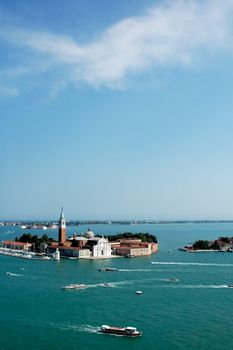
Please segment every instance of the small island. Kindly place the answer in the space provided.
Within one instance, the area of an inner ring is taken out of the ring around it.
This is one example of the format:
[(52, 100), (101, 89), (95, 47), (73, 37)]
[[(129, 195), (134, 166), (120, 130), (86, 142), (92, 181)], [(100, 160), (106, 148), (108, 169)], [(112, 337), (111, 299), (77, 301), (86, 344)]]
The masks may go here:
[(195, 241), (192, 245), (187, 245), (181, 248), (179, 248), (179, 250), (189, 252), (233, 252), (233, 237), (219, 237), (219, 238), (213, 241), (205, 240), (199, 240)]
[(150, 255), (158, 251), (158, 246), (157, 239), (153, 234), (140, 232), (136, 233), (129, 232), (119, 233), (112, 235), (95, 235), (93, 231), (89, 228), (86, 233), (77, 234), (75, 231), (71, 236), (67, 237), (66, 232), (66, 222), (62, 207), (58, 228), (58, 235), (57, 240), (50, 238), (47, 234), (43, 234), (41, 238), (30, 233), (25, 233), (21, 236), (15, 238), (15, 241), (4, 241), (0, 243), (0, 254), (21, 257), (34, 258), (38, 256), (49, 259), (53, 258), (57, 260), (61, 258), (82, 259), (98, 259), (113, 258), (122, 256), (127, 258), (131, 257), (146, 256)]

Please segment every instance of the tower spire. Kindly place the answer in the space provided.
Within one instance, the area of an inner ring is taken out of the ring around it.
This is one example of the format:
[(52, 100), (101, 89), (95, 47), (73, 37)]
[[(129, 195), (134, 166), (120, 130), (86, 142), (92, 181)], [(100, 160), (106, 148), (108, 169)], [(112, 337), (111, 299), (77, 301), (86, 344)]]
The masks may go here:
[(65, 219), (63, 209), (63, 207), (61, 207), (61, 209), (60, 220), (64, 220)]
[(64, 216), (63, 207), (61, 207), (61, 211), (59, 223), (59, 244), (63, 244), (66, 240), (66, 221)]

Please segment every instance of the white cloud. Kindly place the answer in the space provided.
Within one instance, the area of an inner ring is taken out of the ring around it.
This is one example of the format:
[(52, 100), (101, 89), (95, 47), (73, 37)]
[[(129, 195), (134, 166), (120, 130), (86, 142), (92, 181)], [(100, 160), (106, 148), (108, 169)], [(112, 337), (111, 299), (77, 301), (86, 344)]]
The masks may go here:
[(142, 16), (127, 18), (111, 26), (95, 41), (80, 45), (73, 38), (44, 32), (32, 32), (17, 28), (6, 29), (1, 31), (0, 36), (14, 45), (22, 49), (29, 49), (35, 60), (40, 54), (40, 59), (48, 64), (45, 70), (53, 69), (67, 69), (66, 80), (84, 82), (94, 86), (118, 87), (131, 75), (153, 70), (159, 67), (164, 67), (172, 65), (187, 65), (195, 63), (200, 52), (216, 52), (232, 48), (232, 34), (233, 0), (171, 0), (151, 8)]

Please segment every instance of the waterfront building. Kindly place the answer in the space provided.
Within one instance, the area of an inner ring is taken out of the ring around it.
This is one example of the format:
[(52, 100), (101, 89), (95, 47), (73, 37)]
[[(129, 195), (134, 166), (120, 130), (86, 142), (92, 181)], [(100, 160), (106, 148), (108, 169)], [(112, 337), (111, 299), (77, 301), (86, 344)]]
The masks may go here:
[(112, 247), (114, 254), (118, 255), (127, 256), (147, 256), (158, 251), (158, 244), (156, 243), (144, 242), (143, 243), (141, 239), (133, 239), (129, 238), (131, 239), (120, 239), (120, 240), (116, 242), (112, 242)]
[(28, 251), (32, 249), (32, 243), (23, 242), (7, 241), (3, 241), (2, 243), (2, 247), (14, 250), (21, 250)]
[(59, 250), (61, 257), (68, 257), (92, 259), (108, 258), (113, 255), (130, 256), (144, 256), (149, 255), (157, 251), (158, 247), (157, 243), (144, 242), (140, 239), (136, 238), (121, 239), (116, 242), (109, 242), (108, 239), (103, 236), (95, 236), (92, 230), (90, 228), (85, 234), (81, 233), (78, 236), (75, 232), (70, 238), (66, 239), (66, 222), (62, 207), (59, 223), (58, 242), (53, 242), (49, 243), (48, 250), (49, 253), (55, 253), (56, 250)]
[(109, 243), (107, 238), (101, 237), (95, 237), (94, 233), (89, 228), (85, 235), (82, 234), (78, 235), (75, 233), (70, 237), (66, 240), (66, 221), (64, 215), (63, 209), (62, 207), (59, 223), (58, 238), (58, 242), (51, 242), (48, 247), (48, 253), (55, 253), (58, 249), (61, 257), (89, 258), (102, 258), (111, 257), (111, 244)]

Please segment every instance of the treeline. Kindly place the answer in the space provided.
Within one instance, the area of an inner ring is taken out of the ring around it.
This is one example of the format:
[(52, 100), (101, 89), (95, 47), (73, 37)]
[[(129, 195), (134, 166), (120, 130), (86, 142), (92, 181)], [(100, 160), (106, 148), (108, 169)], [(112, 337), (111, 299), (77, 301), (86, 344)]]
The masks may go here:
[(39, 239), (37, 235), (33, 235), (29, 233), (28, 234), (24, 233), (22, 236), (18, 237), (15, 238), (16, 243), (17, 242), (30, 243), (35, 244), (39, 246), (42, 243), (46, 243), (55, 241), (54, 240), (54, 239), (47, 236), (49, 235), (45, 234), (42, 234), (44, 235), (40, 238)]
[[(219, 240), (216, 240), (212, 243), (207, 240), (199, 240), (194, 242), (193, 247), (194, 250), (219, 250), (220, 248), (220, 247)], [(220, 241), (226, 243), (230, 243), (230, 241), (228, 237), (222, 237)]]
[(107, 237), (110, 242), (119, 240), (120, 239), (127, 239), (131, 238), (133, 239), (135, 238), (140, 239), (143, 241), (141, 242), (157, 243), (157, 239), (155, 235), (147, 233), (138, 233), (124, 232), (124, 233), (112, 235), (107, 236)]

